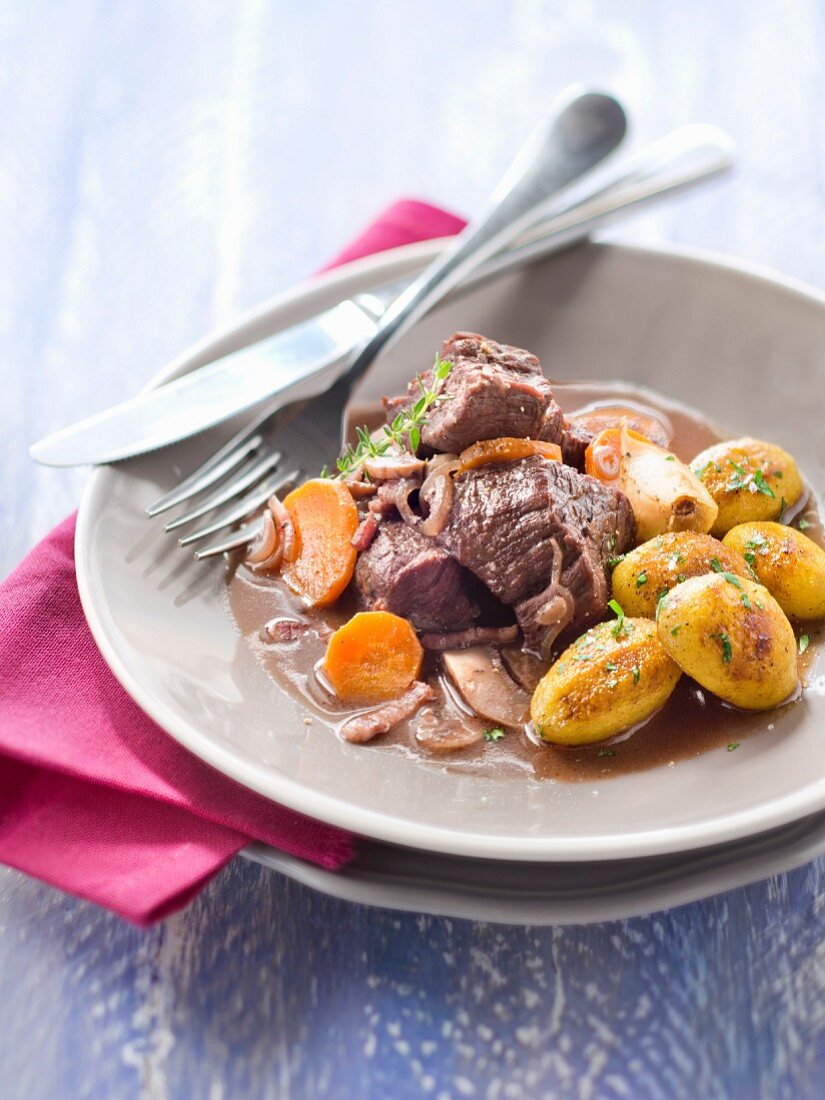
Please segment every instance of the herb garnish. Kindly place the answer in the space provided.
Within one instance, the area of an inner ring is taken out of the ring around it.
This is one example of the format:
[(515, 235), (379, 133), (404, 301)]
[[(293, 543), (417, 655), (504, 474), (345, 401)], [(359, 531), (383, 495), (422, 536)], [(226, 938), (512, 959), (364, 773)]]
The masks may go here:
[(663, 606), (664, 601), (668, 594), (669, 590), (665, 588), (660, 593), (658, 597), (655, 612), (655, 621), (658, 622), (659, 616)]
[(672, 628), (671, 633), (672, 636), (676, 636), (681, 629), (683, 624), (678, 624)]
[(727, 745), (727, 751), (730, 752), (735, 751), (740, 746), (740, 742), (732, 742)]
[(752, 606), (750, 600), (741, 583), (740, 579), (733, 574), (724, 570), (718, 558), (714, 557), (711, 562), (713, 570), (723, 576), (726, 581), (739, 589), (742, 594), (742, 602), (746, 609), (750, 610)]
[(504, 738), (505, 734), (504, 730), (500, 727), (495, 727), (484, 731), (483, 737), (486, 742), (496, 742)]
[(612, 757), (616, 755), (615, 750), (608, 748), (603, 748), (598, 751), (597, 756), (600, 757)]
[(648, 579), (646, 571), (641, 571), (638, 575), (636, 579), (635, 586), (637, 589), (645, 585)]
[(665, 461), (675, 461), (675, 456), (673, 455), (668, 455), (665, 459)]
[[(753, 483), (758, 491), (771, 498), (775, 498), (775, 493), (767, 483), (764, 477), (762, 470), (757, 469), (753, 476)], [(784, 510), (784, 497), (782, 501)]]
[(774, 499), (775, 493), (766, 480), (762, 470), (758, 469), (751, 474), (741, 465), (728, 458), (728, 464), (736, 471), (724, 487), (727, 491), (735, 491), (748, 488), (753, 492), (759, 492)]
[(767, 542), (766, 537), (758, 533), (746, 542), (746, 549), (743, 555), (748, 565), (752, 567), (755, 563), (757, 550), (764, 552)]
[(615, 567), (623, 561), (626, 556), (625, 554), (621, 554), (616, 556), (610, 557), (607, 562), (608, 567), (611, 569), (615, 569)]
[(640, 669), (638, 665), (634, 665), (631, 669), (634, 685), (638, 684), (640, 677)]
[(625, 622), (625, 614), (621, 606), (615, 599), (611, 599), (608, 603), (608, 607), (612, 610), (617, 617), (617, 619), (612, 628), (612, 633), (615, 638), (618, 638), (622, 632), (629, 633), (632, 628), (630, 624)]
[(611, 672), (616, 671), (618, 666), (614, 663), (610, 662), (605, 665), (605, 670)]
[(806, 529), (813, 525), (803, 517), (798, 520), (798, 529), (802, 531)]
[(726, 664), (730, 663), (732, 656), (732, 647), (729, 637), (726, 632), (722, 631), (712, 637), (717, 638), (722, 642), (722, 658), (724, 663)]
[(336, 462), (337, 472), (335, 476), (344, 477), (354, 473), (366, 459), (384, 456), (392, 447), (415, 452), (420, 444), (421, 429), (427, 420), (427, 414), (433, 405), (447, 399), (442, 392), (442, 384), (451, 372), (453, 365), (451, 361), (439, 359), (437, 355), (432, 371), (432, 385), (428, 384), (419, 373), (417, 380), (421, 394), (409, 411), (399, 412), (390, 424), (383, 426), (384, 437), (373, 439), (365, 427), (356, 428), (357, 445), (346, 448)]
[(800, 636), (798, 646), (800, 655), (804, 653), (809, 646), (810, 642), (810, 638), (808, 634), (804, 634)]

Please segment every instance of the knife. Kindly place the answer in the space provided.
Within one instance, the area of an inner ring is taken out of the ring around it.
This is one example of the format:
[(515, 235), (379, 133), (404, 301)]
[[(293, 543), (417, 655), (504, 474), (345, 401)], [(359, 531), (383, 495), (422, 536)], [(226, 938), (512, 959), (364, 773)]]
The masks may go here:
[[(311, 318), (75, 424), (41, 440), (30, 448), (31, 457), (44, 465), (61, 466), (110, 463), (150, 451), (188, 437), (263, 402), (285, 395), (290, 402), (324, 392), (344, 373), (356, 353), (375, 333), (380, 319), (408, 284), (407, 280), (354, 296)], [(460, 295), (484, 280), (568, 247), (622, 214), (723, 172), (733, 164), (732, 142), (721, 130), (707, 125), (690, 125), (674, 131), (606, 173), (593, 173), (581, 187), (569, 190), (557, 208), (503, 252), (484, 263), (453, 295)]]

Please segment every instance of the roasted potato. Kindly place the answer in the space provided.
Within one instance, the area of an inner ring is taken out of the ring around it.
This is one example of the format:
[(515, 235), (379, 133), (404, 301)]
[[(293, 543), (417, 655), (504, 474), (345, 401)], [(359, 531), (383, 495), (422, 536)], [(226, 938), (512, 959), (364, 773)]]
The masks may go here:
[(658, 640), (655, 623), (648, 619), (621, 618), (594, 627), (567, 648), (538, 684), (531, 701), (531, 718), (541, 739), (560, 745), (585, 745), (605, 740), (647, 719), (665, 703), (679, 679), (680, 671)]
[(724, 571), (743, 577), (749, 577), (748, 565), (741, 553), (706, 534), (684, 531), (660, 535), (642, 544), (625, 556), (614, 569), (612, 577), (612, 593), (627, 615), (654, 618), (658, 601), (662, 594), (688, 578), (717, 570)]
[(659, 639), (678, 666), (709, 691), (735, 706), (749, 710), (771, 709), (789, 699), (798, 689), (796, 642), (793, 630), (781, 607), (764, 587), (752, 581), (727, 574), (714, 573), (689, 579), (672, 589), (661, 601), (657, 625)]
[(709, 532), (719, 538), (737, 525), (745, 522), (778, 520), (785, 507), (795, 505), (803, 490), (803, 483), (794, 459), (780, 447), (760, 440), (747, 437), (716, 444), (697, 455), (690, 466), (718, 505), (718, 514)]
[(743, 555), (754, 571), (759, 582), (765, 586), (787, 615), (797, 620), (825, 618), (825, 551), (797, 529), (773, 522), (756, 522), (737, 525), (723, 539), (725, 546)]

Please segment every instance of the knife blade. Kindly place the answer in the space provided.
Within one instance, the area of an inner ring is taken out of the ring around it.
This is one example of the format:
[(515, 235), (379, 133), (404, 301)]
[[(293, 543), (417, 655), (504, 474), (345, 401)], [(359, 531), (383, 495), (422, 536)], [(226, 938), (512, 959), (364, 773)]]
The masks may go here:
[[(30, 447), (31, 456), (45, 465), (62, 466), (105, 463), (127, 458), (187, 438), (271, 397), (267, 410), (277, 404), (278, 395), (290, 388), (289, 401), (323, 392), (343, 373), (360, 347), (371, 337), (382, 314), (410, 280), (360, 294), (307, 321), (194, 370), (179, 379), (145, 391), (130, 400), (51, 435)], [(734, 164), (731, 139), (716, 127), (694, 124), (679, 128), (631, 157), (617, 170), (585, 186), (582, 193), (483, 266), (453, 294), (462, 294), (481, 281), (570, 246), (619, 217), (727, 171)]]
[(279, 394), (290, 388), (289, 401), (311, 396), (328, 388), (347, 366), (351, 357), (375, 332), (377, 319), (398, 291), (398, 287), (387, 292), (356, 296), (279, 333), (81, 421), (39, 441), (30, 448), (31, 457), (44, 465), (61, 466), (109, 463), (152, 450), (200, 432), (267, 399), (276, 400)]

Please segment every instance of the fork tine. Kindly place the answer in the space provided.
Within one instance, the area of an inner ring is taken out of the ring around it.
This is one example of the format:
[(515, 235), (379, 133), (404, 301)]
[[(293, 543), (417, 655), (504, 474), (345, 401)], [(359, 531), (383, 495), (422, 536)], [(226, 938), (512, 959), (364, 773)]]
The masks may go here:
[(250, 542), (259, 534), (262, 524), (258, 521), (242, 527), (224, 540), (205, 548), (195, 551), (194, 557), (200, 561), (223, 553), (229, 550), (237, 548)]
[(231, 508), (220, 515), (210, 524), (179, 539), (180, 546), (186, 546), (224, 528), (240, 521), (256, 508), (260, 506), (274, 494), (287, 485), (296, 481), (300, 476), (300, 470), (294, 470), (286, 474), (267, 482), (244, 497)]
[(277, 466), (281, 459), (281, 452), (273, 451), (262, 455), (256, 462), (240, 471), (237, 477), (232, 478), (219, 489), (201, 502), (193, 509), (177, 517), (165, 525), (164, 530), (170, 532), (203, 515), (230, 500), (261, 481), (264, 475)]
[(263, 438), (259, 433), (254, 433), (247, 438), (233, 437), (228, 444), (186, 478), (173, 490), (146, 508), (147, 515), (153, 517), (189, 499), (213, 484), (227, 473), (234, 469), (261, 445)]

